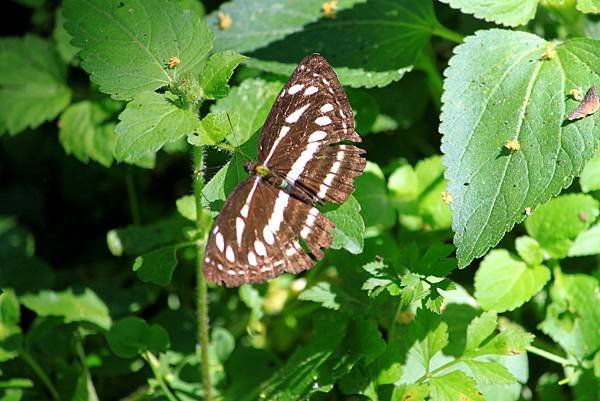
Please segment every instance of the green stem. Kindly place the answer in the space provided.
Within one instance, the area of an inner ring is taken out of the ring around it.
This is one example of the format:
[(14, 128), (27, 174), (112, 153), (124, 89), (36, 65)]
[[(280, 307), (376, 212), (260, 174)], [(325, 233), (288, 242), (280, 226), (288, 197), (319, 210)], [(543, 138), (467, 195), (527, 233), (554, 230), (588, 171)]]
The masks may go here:
[(436, 374), (452, 366), (462, 362), (462, 358), (458, 358), (441, 366), (437, 368), (430, 372), (425, 373), (423, 376), (418, 379), (416, 383), (420, 383), (432, 377)]
[(196, 245), (197, 267), (196, 271), (197, 275), (197, 326), (200, 346), (200, 353), (199, 357), (201, 361), (202, 375), (202, 379), (204, 391), (204, 401), (212, 401), (212, 392), (209, 351), (210, 338), (209, 337), (209, 322), (207, 296), (207, 283), (202, 270), (202, 266), (204, 254), (204, 247), (208, 230), (204, 227), (205, 223), (200, 212), (202, 209), (202, 193), (204, 182), (202, 173), (204, 161), (203, 147), (194, 147), (194, 174), (193, 179), (194, 193), (196, 204), (196, 228), (200, 231), (205, 230), (204, 241), (198, 241)]
[(126, 183), (129, 201), (132, 220), (135, 225), (141, 225), (141, 217), (139, 209), (139, 204), (136, 191), (134, 182), (133, 177), (132, 167), (128, 165), (126, 175)]
[(86, 377), (86, 383), (87, 389), (89, 393), (88, 398), (89, 400), (98, 401), (99, 399), (88, 368), (86, 362), (86, 358), (85, 353), (81, 339), (82, 338), (78, 336), (76, 340), (75, 349), (76, 347), (76, 352), (80, 360), (81, 365)]
[(400, 298), (397, 305), (396, 310), (394, 314), (393, 319), (390, 324), (389, 329), (388, 342), (394, 339), (396, 332), (397, 325), (398, 319), (402, 311), (402, 299)]
[(60, 401), (60, 397), (58, 392), (56, 388), (42, 368), (28, 351), (24, 349), (21, 349), (20, 354), (21, 358), (26, 362), (38, 377), (45, 386), (50, 394), (53, 400)]
[(148, 363), (164, 394), (169, 401), (178, 401), (177, 397), (173, 394), (165, 382), (160, 372), (159, 368), (160, 364), (156, 356), (149, 351), (145, 351), (142, 355), (143, 357)]
[(564, 358), (534, 346), (531, 345), (526, 347), (526, 351), (544, 358), (551, 361), (558, 363), (564, 367), (569, 366), (575, 366), (577, 365), (568, 360)]
[(431, 34), (441, 37), (455, 43), (460, 44), (464, 41), (464, 37), (460, 34), (456, 32), (451, 30), (440, 24), (436, 24), (433, 28)]

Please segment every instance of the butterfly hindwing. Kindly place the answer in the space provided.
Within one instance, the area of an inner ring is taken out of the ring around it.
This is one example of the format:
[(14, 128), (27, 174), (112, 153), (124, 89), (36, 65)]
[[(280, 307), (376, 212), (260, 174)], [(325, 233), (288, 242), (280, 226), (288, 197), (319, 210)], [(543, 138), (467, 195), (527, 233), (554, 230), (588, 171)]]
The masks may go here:
[(588, 91), (582, 101), (574, 111), (570, 113), (566, 120), (571, 121), (576, 120), (587, 116), (593, 114), (600, 109), (600, 97), (598, 94), (595, 86), (592, 86)]

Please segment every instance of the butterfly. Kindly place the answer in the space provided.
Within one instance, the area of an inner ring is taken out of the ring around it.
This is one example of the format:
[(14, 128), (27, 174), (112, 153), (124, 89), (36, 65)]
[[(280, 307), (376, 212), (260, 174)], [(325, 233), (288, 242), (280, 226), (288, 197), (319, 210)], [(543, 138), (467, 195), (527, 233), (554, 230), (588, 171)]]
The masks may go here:
[(600, 98), (597, 93), (595, 86), (592, 86), (588, 91), (583, 99), (577, 108), (568, 115), (567, 120), (570, 121), (576, 120), (585, 117), (594, 113), (600, 108)]
[(314, 206), (326, 202), (343, 203), (354, 190), (353, 181), (365, 168), (364, 150), (351, 144), (361, 142), (361, 137), (356, 133), (352, 109), (333, 69), (323, 57), (313, 53), (302, 60), (277, 97), (260, 134), (257, 162), (249, 161), (244, 166), (250, 177), (241, 182), (228, 197), (209, 235), (203, 261), (203, 272), (209, 281), (231, 287), (247, 283), (261, 283), (284, 272), (298, 273), (311, 268), (316, 260), (323, 258), (323, 249), (331, 246), (334, 224)]

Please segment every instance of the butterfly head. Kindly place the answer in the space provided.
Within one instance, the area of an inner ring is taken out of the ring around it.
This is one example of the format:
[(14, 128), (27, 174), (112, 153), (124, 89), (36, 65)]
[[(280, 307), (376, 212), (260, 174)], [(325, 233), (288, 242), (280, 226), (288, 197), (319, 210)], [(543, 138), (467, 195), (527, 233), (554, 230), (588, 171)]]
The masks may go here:
[(245, 162), (244, 167), (245, 171), (249, 173), (249, 174), (256, 175), (261, 177), (265, 177), (270, 175), (270, 170), (266, 167), (250, 160)]

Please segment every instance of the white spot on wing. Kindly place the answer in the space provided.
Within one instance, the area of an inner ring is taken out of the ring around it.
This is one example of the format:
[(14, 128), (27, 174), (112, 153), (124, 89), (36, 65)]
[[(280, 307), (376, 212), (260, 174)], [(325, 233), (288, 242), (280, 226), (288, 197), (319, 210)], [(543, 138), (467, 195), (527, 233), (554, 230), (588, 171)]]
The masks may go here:
[(215, 225), (214, 229), (213, 229), (212, 233), (215, 234), (219, 231), (219, 227)]
[(292, 95), (295, 94), (301, 90), (301, 89), (305, 86), (301, 84), (297, 84), (292, 86), (288, 89), (288, 93)]
[(268, 161), (269, 161), (272, 156), (280, 141), (286, 136), (290, 129), (290, 127), (286, 126), (282, 126), (280, 130), (279, 136), (276, 139), (272, 146), (270, 151), (263, 164), (264, 165), (266, 166)]
[(332, 165), (331, 172), (334, 173), (334, 174), (338, 172), (341, 164), (340, 161), (337, 161)]
[(307, 104), (299, 108), (286, 117), (285, 121), (291, 124), (297, 122), (298, 120), (310, 105), (311, 104)]
[(323, 184), (321, 184), (319, 188), (319, 193), (318, 191), (317, 197), (321, 199), (324, 199), (327, 192), (329, 188), (329, 187)]
[(343, 151), (339, 151), (336, 156), (336, 160), (340, 161), (343, 160), (344, 156), (344, 152)]
[(279, 230), (280, 226), (283, 221), (284, 217), (284, 212), (288, 202), (289, 198), (289, 194), (280, 190), (277, 197), (272, 214), (268, 221), (268, 226), (271, 233), (276, 234)]
[(243, 219), (239, 217), (237, 217), (236, 220), (236, 233), (237, 241), (238, 245), (241, 245), (242, 237), (245, 226), (245, 223)]
[(291, 247), (286, 250), (286, 256), (288, 256), (288, 257), (293, 255), (298, 252), (297, 251), (294, 247)]
[(216, 244), (219, 251), (223, 252), (224, 248), (224, 239), (222, 234), (221, 233), (217, 233), (216, 236)]
[(332, 111), (334, 108), (332, 104), (328, 103), (327, 103), (322, 106), (321, 105), (320, 111), (324, 113)]
[(326, 85), (330, 85), (330, 83), (327, 79), (323, 78), (322, 79), (323, 83)]
[(327, 116), (321, 116), (315, 119), (315, 123), (319, 125), (319, 126), (323, 126), (331, 124), (332, 120)]
[(269, 225), (266, 225), (263, 229), (263, 236), (266, 242), (270, 245), (274, 244), (274, 239), (275, 241), (273, 234), (270, 229)]
[(258, 255), (262, 256), (266, 256), (267, 254), (266, 249), (264, 245), (261, 241), (257, 240), (256, 240), (254, 244), (254, 247)]
[(317, 208), (313, 207), (309, 210), (309, 214), (314, 215), (312, 216), (317, 216), (319, 214), (319, 210)]
[(313, 94), (317, 92), (318, 92), (318, 88), (314, 86), (309, 86), (305, 91), (303, 95), (306, 96), (312, 95)]
[(233, 250), (231, 246), (227, 246), (226, 253), (226, 258), (231, 262), (235, 262), (235, 255)]
[(328, 173), (326, 176), (325, 181), (324, 179), (324, 184), (328, 186), (332, 186), (331, 185), (335, 176), (333, 173)]
[(309, 227), (304, 227), (301, 232), (300, 234), (303, 239), (306, 239), (310, 233), (311, 231)]
[(295, 161), (290, 170), (286, 176), (286, 180), (292, 184), (296, 181), (296, 180), (302, 173), (306, 164), (310, 161), (319, 148), (320, 147), (319, 143), (309, 143), (306, 148), (301, 154), (299, 158)]
[(306, 225), (310, 227), (312, 227), (314, 224), (314, 220), (315, 222), (316, 217), (310, 214), (307, 217), (306, 221)]
[(249, 205), (245, 203), (240, 212), (241, 216), (245, 217), (246, 218), (248, 217), (249, 207)]
[(257, 266), (257, 260), (255, 255), (254, 252), (250, 251), (249, 250), (248, 257), (248, 261), (251, 266)]
[(314, 131), (310, 136), (309, 135), (308, 142), (316, 142), (320, 141), (326, 137), (327, 135), (328, 134), (324, 131), (316, 130), (318, 131)]

